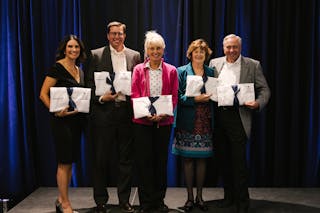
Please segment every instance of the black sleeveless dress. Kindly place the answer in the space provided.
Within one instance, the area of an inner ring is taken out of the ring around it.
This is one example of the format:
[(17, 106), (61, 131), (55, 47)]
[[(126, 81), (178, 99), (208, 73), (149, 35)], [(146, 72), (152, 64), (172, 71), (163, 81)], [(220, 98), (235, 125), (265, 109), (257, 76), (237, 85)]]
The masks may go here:
[[(55, 145), (56, 159), (58, 163), (69, 164), (77, 161), (80, 155), (81, 136), (86, 120), (86, 114), (82, 113), (76, 113), (78, 114), (62, 117), (56, 117), (53, 112), (50, 117), (51, 128)], [(47, 76), (57, 79), (56, 87), (84, 87), (84, 76), (83, 71), (79, 68), (80, 74), (80, 83), (78, 83), (68, 71), (59, 63), (55, 63), (48, 72)]]

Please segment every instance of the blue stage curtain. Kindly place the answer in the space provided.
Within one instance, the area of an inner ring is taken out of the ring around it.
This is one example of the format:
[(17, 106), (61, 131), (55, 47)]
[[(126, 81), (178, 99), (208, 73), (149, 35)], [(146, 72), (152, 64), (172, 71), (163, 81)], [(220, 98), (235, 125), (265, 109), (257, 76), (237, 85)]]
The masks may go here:
[[(67, 34), (74, 34), (81, 37), (80, 14), (80, 6), (79, 1), (22, 1), (15, 0), (11, 1), (1, 1), (1, 57), (0, 66), (1, 74), (0, 83), (1, 105), (0, 115), (1, 123), (0, 142), (1, 146), (0, 151), (0, 198), (11, 198), (11, 203), (15, 203), (31, 192), (37, 187), (42, 185), (51, 186), (55, 185), (56, 162), (48, 118), (48, 111), (39, 100), (39, 92), (46, 73), (49, 68), (55, 61), (55, 52), (59, 41)], [(73, 185), (79, 184), (78, 180), (73, 177)]]
[(26, 48), (27, 46), (25, 34), (26, 27), (23, 22), (26, 21), (26, 13), (28, 13), (27, 4), (19, 3), (21, 1), (1, 1), (1, 11), (0, 64), (0, 97), (0, 121), (0, 179), (0, 197), (21, 198), (24, 193), (24, 195), (34, 189), (37, 184), (36, 173), (34, 150), (34, 142), (37, 140), (34, 134), (30, 134), (35, 123), (33, 108), (35, 103), (33, 95), (34, 95), (32, 79), (33, 75), (30, 71), (30, 62), (27, 62), (29, 57)]
[[(252, 138), (248, 144), (248, 159), (250, 170), (250, 186), (313, 187), (320, 187), (320, 122), (319, 105), (320, 89), (319, 85), (320, 55), (320, 3), (316, 0), (304, 2), (293, 0), (290, 4), (276, 0), (249, 1), (241, 0), (220, 1), (204, 0), (166, 0), (162, 1), (142, 0), (89, 1), (83, 0), (58, 1), (54, 0), (1, 0), (0, 5), (1, 16), (0, 60), (0, 198), (10, 198), (16, 203), (39, 186), (56, 186), (55, 174), (56, 166), (54, 151), (48, 118), (48, 111), (38, 99), (41, 86), (47, 71), (54, 62), (57, 45), (65, 34), (75, 34), (83, 40), (88, 50), (106, 45), (106, 26), (109, 21), (118, 20), (127, 24), (126, 46), (138, 50), (143, 55), (144, 34), (148, 30), (155, 30), (163, 36), (166, 42), (165, 60), (178, 67), (187, 63), (186, 51), (190, 42), (200, 37), (206, 39), (213, 51), (212, 57), (223, 56), (222, 41), (224, 36), (230, 33), (235, 33), (242, 37), (243, 46), (242, 55), (260, 60), (271, 89), (272, 97), (265, 110), (255, 116)], [(91, 186), (91, 146), (83, 134), (81, 161), (73, 167), (72, 186)], [(168, 186), (183, 186), (184, 182), (180, 159), (170, 153), (169, 147)], [(216, 186), (218, 182), (214, 160), (209, 160), (206, 186)]]

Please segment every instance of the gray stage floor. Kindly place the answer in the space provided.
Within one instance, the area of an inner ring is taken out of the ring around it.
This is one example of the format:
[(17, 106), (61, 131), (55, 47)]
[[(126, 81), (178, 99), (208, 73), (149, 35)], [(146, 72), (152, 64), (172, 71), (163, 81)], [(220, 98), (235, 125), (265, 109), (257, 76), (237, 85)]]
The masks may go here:
[[(295, 213), (316, 213), (320, 213), (320, 188), (250, 188), (251, 206), (249, 213), (269, 213), (273, 212), (278, 213), (286, 212)], [(54, 202), (57, 195), (57, 188), (45, 188), (43, 187), (38, 189), (13, 208), (8, 211), (10, 213), (54, 213), (55, 211)], [(92, 188), (70, 188), (70, 197), (74, 208), (80, 213), (89, 213), (93, 211), (95, 205), (92, 196)], [(186, 192), (185, 188), (168, 188), (165, 200), (165, 202), (171, 210), (170, 212), (184, 212), (177, 208), (182, 206), (186, 200)], [(234, 212), (234, 208), (218, 209), (215, 205), (216, 200), (222, 199), (223, 195), (221, 188), (205, 188), (203, 194), (204, 200), (207, 201), (209, 208), (208, 212), (221, 213)], [(116, 205), (118, 201), (115, 188), (109, 188), (110, 196), (109, 202), (110, 212), (120, 212)], [(136, 192), (136, 188), (133, 187), (130, 201), (136, 206), (140, 203)], [(193, 209), (191, 213), (202, 212), (197, 209)]]

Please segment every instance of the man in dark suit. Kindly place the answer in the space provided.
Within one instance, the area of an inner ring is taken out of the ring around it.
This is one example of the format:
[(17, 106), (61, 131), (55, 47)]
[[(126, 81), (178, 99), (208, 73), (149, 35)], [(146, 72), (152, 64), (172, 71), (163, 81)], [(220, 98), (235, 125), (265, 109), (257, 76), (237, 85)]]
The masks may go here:
[(226, 85), (232, 85), (242, 83), (254, 83), (255, 97), (254, 101), (247, 102), (242, 106), (223, 107), (225, 106), (218, 107), (217, 114), (217, 125), (214, 131), (216, 140), (214, 142), (216, 145), (216, 155), (223, 174), (224, 188), (224, 199), (217, 206), (224, 207), (235, 205), (238, 212), (248, 212), (249, 204), (248, 181), (248, 171), (246, 163), (246, 144), (251, 132), (252, 114), (254, 110), (262, 110), (267, 103), (270, 97), (270, 90), (263, 74), (260, 62), (241, 55), (241, 37), (231, 34), (224, 38), (223, 43), (223, 48), (225, 56), (217, 58), (211, 60), (209, 66), (215, 67), (217, 71), (216, 76), (220, 78), (220, 83)]
[(131, 184), (133, 171), (132, 148), (133, 133), (132, 130), (132, 108), (128, 97), (120, 93), (113, 94), (111, 91), (106, 91), (104, 95), (98, 96), (94, 93), (96, 88), (94, 77), (94, 73), (104, 71), (114, 74), (120, 71), (132, 71), (135, 65), (141, 62), (140, 53), (124, 46), (124, 42), (126, 37), (126, 28), (125, 24), (118, 22), (110, 22), (107, 27), (107, 38), (110, 44), (105, 46), (91, 51), (91, 55), (88, 68), (87, 86), (92, 87), (92, 100), (90, 120), (90, 133), (93, 144), (93, 173), (93, 181), (94, 199), (97, 205), (96, 212), (106, 212), (106, 206), (109, 196), (106, 188), (108, 184), (107, 180), (110, 175), (108, 166), (112, 160), (109, 156), (114, 156), (114, 147), (116, 147), (119, 164), (116, 165), (118, 177), (117, 182), (117, 188), (119, 203), (122, 212), (134, 212), (134, 208), (130, 204), (129, 199), (131, 191)]

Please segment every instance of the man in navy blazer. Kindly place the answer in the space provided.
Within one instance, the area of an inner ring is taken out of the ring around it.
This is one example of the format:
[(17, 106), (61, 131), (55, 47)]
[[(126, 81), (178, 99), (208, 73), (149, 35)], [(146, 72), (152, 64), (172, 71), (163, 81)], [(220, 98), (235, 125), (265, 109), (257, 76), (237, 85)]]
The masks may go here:
[(262, 71), (262, 68), (259, 61), (241, 56), (241, 37), (231, 34), (225, 37), (223, 41), (223, 48), (225, 56), (217, 58), (211, 60), (209, 66), (217, 68), (216, 74), (222, 84), (254, 83), (255, 97), (254, 101), (247, 102), (242, 106), (236, 106), (228, 107), (220, 106), (217, 110), (217, 124), (215, 129), (216, 141), (216, 155), (223, 175), (224, 187), (224, 199), (217, 205), (220, 207), (226, 207), (231, 205), (235, 205), (238, 212), (248, 212), (250, 202), (248, 190), (248, 171), (246, 161), (246, 143), (251, 134), (252, 114), (254, 110), (262, 110), (269, 100), (270, 96), (270, 90)]
[(87, 86), (92, 89), (92, 99), (90, 119), (90, 133), (93, 144), (93, 181), (94, 199), (97, 205), (96, 212), (107, 212), (106, 206), (109, 196), (106, 188), (108, 184), (107, 180), (110, 174), (108, 174), (110, 163), (110, 156), (114, 156), (115, 146), (119, 160), (119, 164), (115, 165), (117, 169), (117, 184), (119, 203), (122, 212), (135, 212), (129, 201), (131, 190), (131, 184), (133, 171), (132, 148), (133, 133), (132, 132), (132, 108), (128, 97), (120, 93), (113, 94), (111, 91), (106, 91), (104, 95), (98, 97), (95, 93), (96, 86), (94, 79), (94, 73), (105, 71), (113, 74), (119, 71), (132, 71), (135, 65), (141, 62), (140, 53), (124, 46), (124, 42), (126, 37), (126, 25), (119, 22), (110, 22), (107, 27), (107, 38), (110, 44), (97, 49), (91, 50), (91, 55), (88, 68)]

